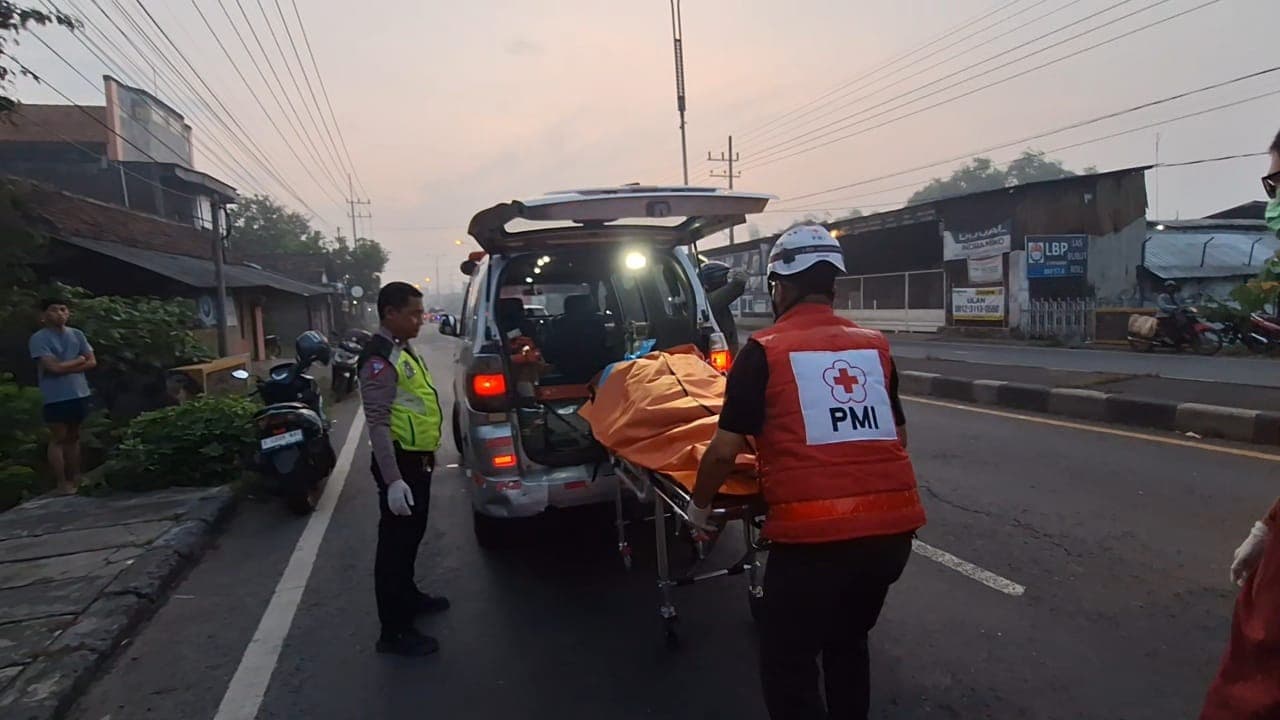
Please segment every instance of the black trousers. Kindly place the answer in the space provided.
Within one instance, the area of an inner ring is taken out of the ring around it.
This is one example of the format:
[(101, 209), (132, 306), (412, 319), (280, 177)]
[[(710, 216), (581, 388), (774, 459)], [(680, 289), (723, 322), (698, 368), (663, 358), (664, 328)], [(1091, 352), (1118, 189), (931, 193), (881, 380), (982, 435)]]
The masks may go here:
[(411, 489), (414, 502), (411, 516), (399, 516), (392, 513), (388, 506), (386, 488), (376, 458), (372, 463), (372, 473), (378, 484), (380, 515), (374, 572), (377, 607), (384, 637), (392, 636), (411, 627), (420, 593), (415, 583), (415, 563), (419, 547), (427, 526), (431, 482), (435, 461), (434, 453), (408, 452), (397, 448), (396, 457), (401, 476)]
[[(772, 720), (864, 720), (869, 713), (870, 671), (868, 633), (877, 621), (890, 586), (901, 576), (911, 551), (912, 533), (819, 544), (773, 544), (768, 559), (761, 620), (761, 677), (766, 704)], [(825, 682), (826, 708), (819, 691), (818, 658), (820, 654)]]

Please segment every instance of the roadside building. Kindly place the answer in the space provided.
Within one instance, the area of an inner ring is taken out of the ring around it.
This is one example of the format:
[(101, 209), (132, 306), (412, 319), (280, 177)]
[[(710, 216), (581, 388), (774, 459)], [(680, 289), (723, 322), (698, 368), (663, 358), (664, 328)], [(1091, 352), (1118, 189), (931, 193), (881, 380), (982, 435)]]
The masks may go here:
[(1265, 264), (1280, 248), (1280, 240), (1267, 228), (1264, 220), (1206, 218), (1194, 220), (1152, 221), (1148, 223), (1147, 237), (1144, 242), (1140, 270), (1140, 302), (1147, 304), (1153, 302), (1164, 281), (1173, 280), (1179, 283), (1185, 296), (1194, 301), (1206, 298), (1225, 300), (1233, 289), (1258, 274)]
[[(28, 209), (43, 220), (40, 230), (51, 239), (49, 262), (38, 270), (44, 279), (59, 281), (105, 295), (172, 297), (194, 300), (197, 307), (198, 336), (212, 351), (216, 346), (216, 288), (212, 233), (187, 224), (170, 221), (35, 184), (14, 180)], [(249, 264), (229, 261), (225, 266), (229, 355), (246, 355), (255, 360), (266, 358), (267, 337), (278, 336), (284, 349), (292, 348), (292, 339), (307, 328), (331, 332), (334, 323), (328, 297), (332, 289), (321, 285), (301, 282)]]
[[(1063, 300), (1121, 305), (1131, 302), (1140, 294), (1138, 273), (1146, 231), (1145, 166), (1080, 175), (939, 199), (896, 210), (826, 223), (843, 247), (848, 274), (837, 280), (836, 307), (870, 328), (931, 333), (946, 328), (1003, 334), (1026, 325), (1027, 312), (1038, 312), (1043, 304)], [(703, 255), (740, 267), (759, 267), (749, 295), (741, 304), (752, 311), (769, 313), (763, 268), (776, 235), (746, 243), (703, 250)]]

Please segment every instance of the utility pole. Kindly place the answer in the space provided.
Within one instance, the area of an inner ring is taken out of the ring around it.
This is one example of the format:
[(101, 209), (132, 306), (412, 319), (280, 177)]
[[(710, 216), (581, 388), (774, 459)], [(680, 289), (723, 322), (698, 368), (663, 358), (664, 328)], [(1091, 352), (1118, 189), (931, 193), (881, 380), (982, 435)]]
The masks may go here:
[[(728, 183), (728, 189), (732, 190), (734, 187), (734, 181), (736, 177), (740, 177), (740, 172), (735, 173), (734, 168), (734, 164), (741, 158), (733, 151), (733, 138), (730, 134), (728, 137), (728, 150), (727, 154), (722, 151), (718, 157), (713, 157), (710, 151), (708, 151), (707, 160), (710, 162), (727, 163), (727, 171), (723, 172), (711, 171), (711, 176), (715, 178), (726, 178)], [(729, 228), (729, 244), (734, 245), (734, 228)]]
[(229, 222), (224, 234), (221, 220), (220, 211), (223, 207), (215, 202), (212, 206), (212, 252), (215, 268), (216, 306), (215, 310), (217, 346), (219, 357), (226, 357), (229, 349), (228, 338), (228, 318), (226, 317), (227, 293), (225, 278), (224, 241), (230, 231)]
[(680, 119), (680, 123), (683, 181), (684, 185), (688, 187), (689, 181), (685, 114), (686, 110), (685, 80), (684, 76), (682, 22), (680, 11), (680, 0), (670, 0), (672, 20), (676, 81), (677, 107)]
[(352, 242), (353, 246), (358, 236), (357, 223), (357, 219), (368, 218), (372, 217), (372, 212), (358, 213), (356, 209), (357, 206), (370, 206), (372, 202), (368, 199), (360, 200), (356, 198), (352, 181), (351, 175), (348, 173), (349, 189), (349, 196), (348, 203), (350, 208), (349, 215), (352, 226)]

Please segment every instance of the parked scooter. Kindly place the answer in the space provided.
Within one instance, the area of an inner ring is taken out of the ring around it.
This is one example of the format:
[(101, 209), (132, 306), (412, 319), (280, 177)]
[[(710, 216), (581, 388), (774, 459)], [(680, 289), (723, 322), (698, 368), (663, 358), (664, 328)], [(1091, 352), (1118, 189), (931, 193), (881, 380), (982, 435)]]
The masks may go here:
[(1189, 321), (1185, 330), (1185, 337), (1175, 340), (1168, 337), (1162, 325), (1156, 318), (1142, 315), (1131, 315), (1129, 319), (1127, 339), (1132, 349), (1139, 352), (1149, 352), (1158, 347), (1181, 351), (1184, 346), (1190, 346), (1198, 355), (1215, 355), (1223, 347), (1223, 340), (1217, 326), (1200, 318), (1198, 310), (1193, 307), (1183, 308)]
[[(325, 337), (317, 331), (306, 331), (296, 339), (296, 361), (273, 366), (266, 381), (260, 379), (252, 393), (260, 396), (267, 405), (255, 414), (253, 421), (256, 428), (256, 444), (250, 455), (249, 466), (266, 477), (269, 491), (283, 497), (290, 509), (299, 514), (308, 514), (316, 508), (328, 477), (336, 464), (336, 455), (330, 441), (330, 425), (323, 412), (323, 402), (316, 380), (305, 372), (314, 362), (329, 363), (330, 347)], [(242, 380), (250, 378), (249, 373), (238, 369), (232, 376)]]
[(1280, 324), (1274, 318), (1258, 313), (1252, 313), (1247, 319), (1240, 323), (1234, 322), (1224, 323), (1222, 335), (1225, 343), (1237, 342), (1244, 346), (1251, 352), (1261, 354), (1274, 352), (1280, 348)]
[(336, 399), (341, 400), (356, 389), (358, 358), (364, 346), (373, 336), (368, 330), (356, 329), (348, 332), (335, 351), (331, 367), (331, 388), (335, 395)]

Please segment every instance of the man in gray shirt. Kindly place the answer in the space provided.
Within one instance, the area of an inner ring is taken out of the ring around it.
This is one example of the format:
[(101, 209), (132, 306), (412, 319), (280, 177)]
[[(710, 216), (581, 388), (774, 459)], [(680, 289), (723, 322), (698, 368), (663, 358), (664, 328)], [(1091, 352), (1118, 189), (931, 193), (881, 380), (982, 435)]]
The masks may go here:
[(43, 417), (49, 429), (48, 461), (60, 494), (73, 494), (77, 491), (80, 478), (80, 427), (88, 413), (88, 403), (91, 393), (85, 373), (97, 367), (93, 349), (81, 331), (67, 326), (70, 314), (66, 300), (51, 298), (41, 302), (44, 327), (32, 335), (29, 341), (30, 357), (37, 362), (39, 385), (44, 400)]

